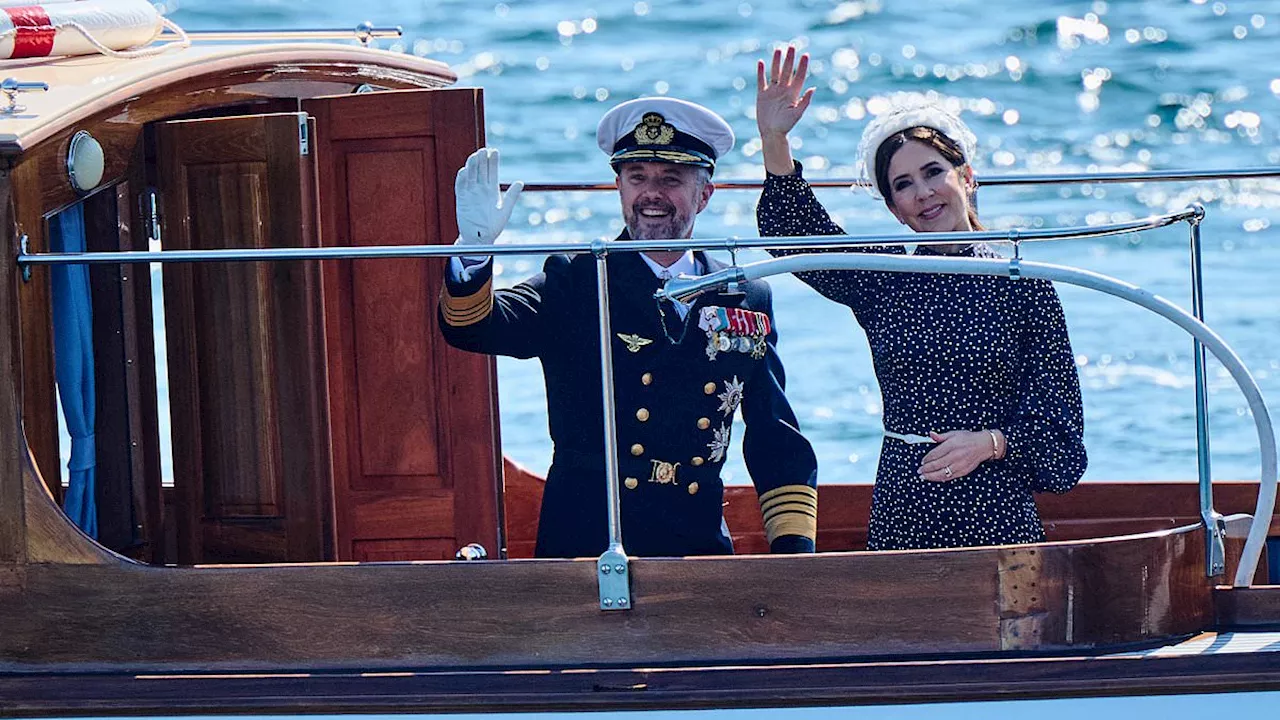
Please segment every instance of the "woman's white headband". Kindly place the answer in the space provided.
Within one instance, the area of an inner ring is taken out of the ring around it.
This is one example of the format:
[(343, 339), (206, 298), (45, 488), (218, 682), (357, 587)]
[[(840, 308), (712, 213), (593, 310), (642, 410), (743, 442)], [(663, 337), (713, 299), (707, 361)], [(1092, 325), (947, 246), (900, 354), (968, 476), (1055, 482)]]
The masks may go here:
[(927, 127), (937, 130), (958, 145), (966, 163), (971, 164), (976, 148), (976, 137), (960, 119), (940, 106), (929, 101), (910, 101), (874, 118), (865, 128), (859, 145), (856, 169), (859, 176), (867, 185), (869, 192), (878, 199), (883, 199), (885, 194), (877, 185), (875, 174), (876, 155), (882, 143), (895, 134), (913, 127)]

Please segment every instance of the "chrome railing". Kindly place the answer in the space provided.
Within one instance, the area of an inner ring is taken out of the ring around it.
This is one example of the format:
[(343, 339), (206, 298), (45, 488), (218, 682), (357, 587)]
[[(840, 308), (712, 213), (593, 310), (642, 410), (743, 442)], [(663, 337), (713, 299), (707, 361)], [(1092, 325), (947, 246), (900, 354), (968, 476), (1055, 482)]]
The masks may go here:
[(1190, 220), (1203, 210), (1193, 207), (1178, 212), (1105, 225), (995, 231), (928, 233), (927, 237), (919, 234), (868, 234), (852, 236), (800, 236), (697, 238), (674, 240), (645, 240), (533, 243), (514, 245), (468, 245), (464, 250), (448, 245), (265, 248), (102, 252), (84, 253), (31, 253), (25, 247), (16, 258), (20, 268), (48, 265), (77, 264), (193, 263), (210, 262), (418, 258), (469, 255), (522, 255), (665, 251), (695, 249), (728, 250), (732, 252), (743, 248), (842, 247), (900, 245), (934, 245), (981, 242), (1017, 245), (1026, 242), (1103, 237), (1155, 229)]
[[(1105, 225), (1044, 229), (950, 233), (838, 236), (605, 241), (455, 247), (451, 245), (244, 249), (85, 253), (28, 253), (25, 247), (16, 260), (24, 272), (39, 265), (323, 260), (563, 253), (591, 253), (596, 257), (602, 354), (601, 360), (609, 516), (609, 548), (597, 564), (602, 609), (626, 609), (630, 607), (627, 561), (621, 540), (616, 439), (612, 436), (616, 411), (613, 401), (607, 280), (607, 255), (618, 252), (700, 249), (736, 250), (759, 247), (840, 247), (987, 242), (1013, 245), (1014, 257), (1008, 260), (975, 260), (968, 265), (957, 265), (957, 258), (939, 258), (937, 267), (927, 258), (861, 254), (808, 256), (823, 267), (877, 269), (898, 272), (970, 272), (980, 274), (1038, 277), (1081, 285), (1120, 296), (1169, 318), (1193, 335), (1197, 357), (1197, 442), (1202, 520), (1206, 531), (1206, 574), (1219, 576), (1226, 568), (1222, 518), (1214, 511), (1208, 461), (1208, 432), (1205, 409), (1203, 354), (1206, 344), (1239, 382), (1253, 409), (1262, 444), (1263, 474), (1256, 514), (1235, 583), (1247, 585), (1256, 567), (1274, 506), (1275, 484), (1275, 439), (1260, 391), (1234, 352), (1203, 323), (1199, 229), (1204, 210), (1196, 205), (1179, 212)], [(1164, 227), (1186, 221), (1191, 229), (1193, 314), (1187, 313), (1171, 303), (1118, 280), (1080, 270), (1022, 261), (1020, 247), (1024, 242), (1105, 237)], [(782, 259), (731, 268), (691, 284), (671, 286), (670, 294), (694, 292), (703, 284), (746, 280), (748, 271), (769, 274), (792, 271)]]
[[(977, 178), (982, 186), (992, 187), (996, 186), (1139, 183), (1148, 182), (1185, 182), (1211, 180), (1235, 180), (1280, 177), (1280, 166), (1262, 166), (1252, 168), (1195, 170), (1115, 171), (1100, 171), (1083, 173), (1005, 174), (982, 174)], [(616, 190), (615, 182), (582, 182), (566, 183), (534, 182), (525, 184), (525, 191), (597, 191)], [(848, 188), (869, 186), (869, 181), (858, 178), (828, 178), (824, 179), (806, 179), (810, 185), (817, 188)], [(760, 189), (763, 185), (763, 180), (715, 180), (716, 189)]]
[[(346, 40), (355, 39), (367, 46), (375, 38), (400, 38), (403, 34), (401, 26), (375, 27), (371, 22), (364, 22), (351, 29), (321, 29), (209, 30), (186, 31), (186, 36), (193, 40), (206, 41), (295, 41)], [(177, 33), (165, 32), (160, 35), (159, 40), (171, 40), (177, 37)]]

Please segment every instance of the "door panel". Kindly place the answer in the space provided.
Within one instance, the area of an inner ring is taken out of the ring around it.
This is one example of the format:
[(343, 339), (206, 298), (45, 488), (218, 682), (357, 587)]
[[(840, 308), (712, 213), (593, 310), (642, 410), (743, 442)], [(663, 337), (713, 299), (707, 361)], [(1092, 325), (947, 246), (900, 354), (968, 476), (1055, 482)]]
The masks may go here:
[[(326, 264), (324, 271), (337, 548), (339, 560), (449, 559), (459, 546), (478, 541), (496, 558), (502, 547), (500, 462), (495, 367), (492, 358), (455, 351), (443, 342), (437, 330), (435, 308), (442, 281), (442, 260), (350, 260)], [(449, 244), (456, 238), (452, 179), (468, 155), (483, 144), (482, 96), (477, 89), (372, 93), (304, 101), (303, 107), (316, 118), (323, 244), (335, 246)]]
[[(178, 562), (317, 561), (331, 557), (330, 489), (331, 485), (319, 268), (316, 263), (275, 262), (267, 263), (206, 263), (165, 266), (164, 277), (178, 533)], [(312, 156), (300, 154), (300, 113), (166, 122), (157, 126), (157, 155), (160, 164), (164, 250), (316, 246), (314, 214), (315, 184)]]

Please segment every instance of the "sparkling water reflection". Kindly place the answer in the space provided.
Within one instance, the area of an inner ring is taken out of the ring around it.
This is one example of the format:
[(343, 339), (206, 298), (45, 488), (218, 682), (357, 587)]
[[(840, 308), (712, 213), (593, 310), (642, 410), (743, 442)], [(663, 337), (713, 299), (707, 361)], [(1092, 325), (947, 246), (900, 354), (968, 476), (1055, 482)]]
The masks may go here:
[[(813, 55), (814, 106), (795, 133), (796, 151), (814, 177), (849, 177), (861, 126), (896, 92), (927, 93), (962, 113), (979, 137), (978, 174), (1280, 165), (1280, 9), (1269, 3), (1203, 1), (1148, 3), (1069, 2), (1008, 3), (956, 0), (928, 4), (886, 1), (782, 0), (775, 2), (505, 2), (389, 0), (356, 12), (347, 3), (249, 0), (168, 0), (172, 17), (189, 28), (348, 26), (364, 19), (403, 26), (407, 34), (391, 48), (443, 60), (458, 70), (463, 85), (485, 88), (488, 141), (503, 151), (503, 179), (601, 181), (610, 175), (594, 143), (595, 123), (610, 104), (646, 94), (671, 94), (704, 103), (725, 115), (739, 135), (739, 148), (722, 162), (717, 177), (756, 178), (762, 175), (754, 126), (754, 62), (779, 41), (795, 41)], [(982, 217), (994, 228), (1108, 223), (1205, 202), (1204, 261), (1207, 318), (1254, 370), (1273, 405), (1280, 392), (1280, 306), (1271, 273), (1280, 266), (1280, 243), (1272, 227), (1280, 217), (1280, 179), (1170, 184), (987, 188), (980, 191)], [(1164, 321), (1109, 297), (1061, 287), (1084, 387), (1091, 479), (1193, 478), (1195, 459), (1190, 340)], [(789, 392), (805, 430), (818, 448), (823, 482), (869, 482), (878, 452), (880, 406), (864, 338), (846, 311), (822, 299), (788, 277), (773, 280)], [(1186, 232), (1170, 229), (1128, 238), (1034, 246), (1027, 254), (1034, 259), (1077, 265), (1140, 284), (1185, 306), (1189, 300)], [(562, 193), (523, 197), (506, 241), (586, 240), (621, 228), (615, 197), (608, 193)], [(538, 364), (504, 360), (499, 364), (504, 442), (509, 455), (532, 468), (544, 468), (551, 457)], [(1209, 362), (1215, 477), (1256, 478), (1256, 446), (1243, 398)], [(719, 192), (697, 226), (703, 236), (754, 234), (754, 191)], [(826, 191), (823, 198), (850, 231), (881, 232), (896, 227), (884, 208), (858, 192)], [(507, 258), (500, 279), (510, 284), (535, 271), (540, 260)], [(743, 482), (742, 466), (731, 463), (729, 473)]]

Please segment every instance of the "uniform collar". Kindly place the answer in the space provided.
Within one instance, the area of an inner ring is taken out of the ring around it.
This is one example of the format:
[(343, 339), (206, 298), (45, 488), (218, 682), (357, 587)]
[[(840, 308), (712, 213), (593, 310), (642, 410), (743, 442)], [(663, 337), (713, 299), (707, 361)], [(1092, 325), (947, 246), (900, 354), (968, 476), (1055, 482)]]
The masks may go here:
[(669, 273), (670, 277), (678, 277), (682, 274), (689, 275), (698, 275), (698, 266), (692, 251), (686, 251), (683, 256), (670, 266), (664, 267), (653, 260), (643, 253), (639, 255), (657, 278), (662, 278), (664, 272)]

